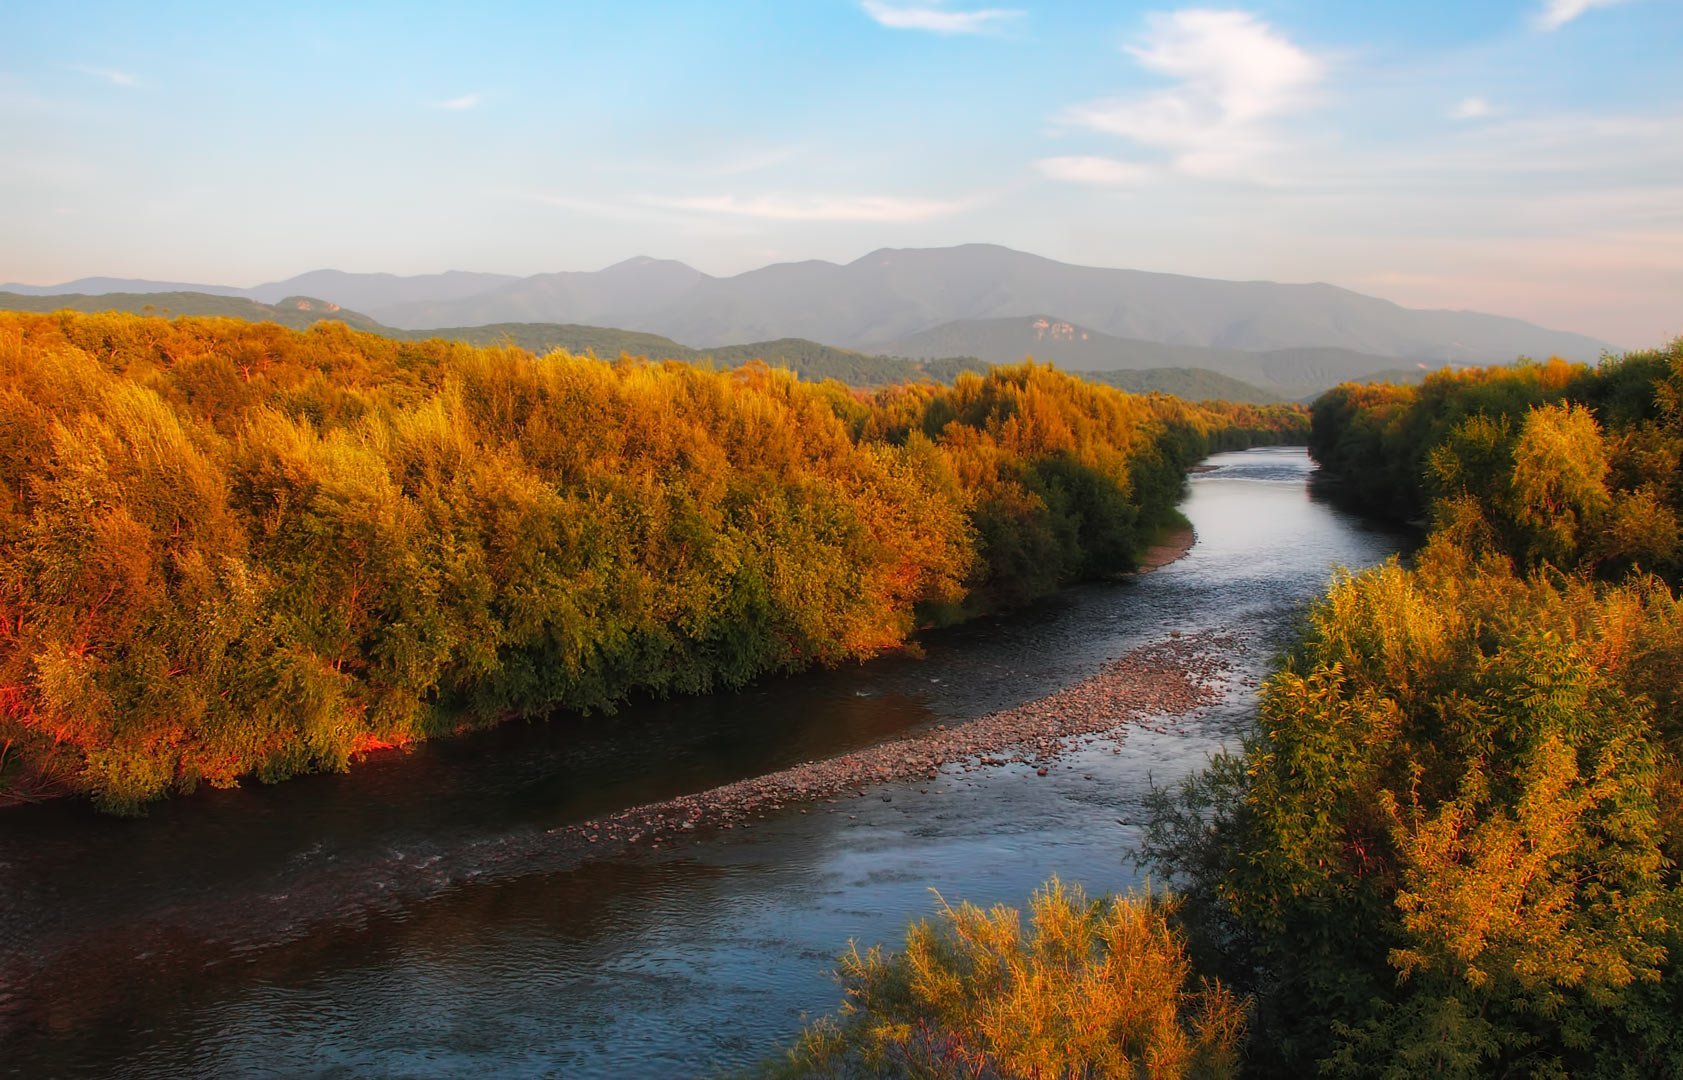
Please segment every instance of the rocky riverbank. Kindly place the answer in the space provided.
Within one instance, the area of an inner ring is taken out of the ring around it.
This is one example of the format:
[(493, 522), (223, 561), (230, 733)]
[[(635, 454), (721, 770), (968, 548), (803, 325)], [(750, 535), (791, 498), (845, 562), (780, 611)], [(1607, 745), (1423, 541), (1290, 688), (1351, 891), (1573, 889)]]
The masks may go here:
[(1195, 531), (1189, 526), (1170, 531), (1162, 536), (1157, 543), (1151, 546), (1141, 558), (1137, 573), (1147, 573), (1180, 559), (1190, 551), (1196, 540)]
[(1044, 777), (1050, 763), (1077, 738), (1113, 732), (1130, 724), (1151, 724), (1216, 703), (1228, 665), (1223, 656), (1232, 643), (1224, 633), (1178, 635), (1137, 648), (1083, 681), (1042, 698), (958, 724), (946, 725), (833, 758), (800, 764), (783, 770), (554, 830), (588, 844), (646, 843), (657, 847), (679, 835), (705, 829), (745, 827), (768, 813), (797, 804), (863, 797), (867, 786), (903, 780), (936, 781), (956, 773), (1015, 764), (1029, 765)]

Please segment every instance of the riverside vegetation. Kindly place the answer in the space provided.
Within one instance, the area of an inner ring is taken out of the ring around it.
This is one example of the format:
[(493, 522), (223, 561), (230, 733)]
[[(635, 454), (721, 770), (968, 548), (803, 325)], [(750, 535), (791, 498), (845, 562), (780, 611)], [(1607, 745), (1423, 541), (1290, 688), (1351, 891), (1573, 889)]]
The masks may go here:
[(518, 716), (606, 709), (631, 694), (695, 694), (806, 666), (856, 660), (902, 645), (917, 627), (1032, 601), (1073, 580), (1125, 571), (1175, 516), (1186, 468), (1211, 450), (1304, 439), (1301, 408), (1211, 405), (1125, 394), (1031, 364), (868, 393), (752, 365), (724, 373), (624, 357), (618, 362), (441, 341), (396, 341), (328, 322), (302, 332), (226, 319), (61, 313), (0, 315), (0, 793), (83, 792), (105, 809), (129, 812), (166, 793), (345, 766), (360, 752)]
[[(1036, 938), (1020, 940), (1015, 911), (943, 910), (940, 924), (913, 927), (903, 953), (844, 956), (842, 1014), (815, 1024), (775, 1070), (802, 1076), (1495, 1076), (1649, 1078), (1683, 1076), (1683, 606), (1677, 591), (1683, 571), (1683, 339), (1666, 350), (1631, 354), (1592, 368), (1555, 362), (1435, 374), (1416, 387), (1343, 385), (1315, 402), (1310, 447), (1327, 473), (1372, 510), (1431, 523), (1418, 559), (1339, 578), (1308, 614), (1301, 641), (1263, 689), (1255, 733), (1178, 790), (1158, 792), (1141, 859), (1177, 892), (1090, 904), (1055, 887), (1032, 903)], [(1109, 1025), (1106, 1039), (1079, 1031), (1085, 1022)], [(1152, 933), (1084, 929), (1126, 923)]]

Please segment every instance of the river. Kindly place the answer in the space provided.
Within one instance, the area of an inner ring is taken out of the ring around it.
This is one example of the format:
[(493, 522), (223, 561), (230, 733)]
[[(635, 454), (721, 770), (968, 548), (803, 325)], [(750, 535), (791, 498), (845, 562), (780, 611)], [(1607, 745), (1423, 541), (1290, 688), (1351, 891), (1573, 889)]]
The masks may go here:
[[(1125, 854), (1136, 845), (1144, 792), (1193, 771), (1249, 724), (1257, 684), (1336, 565), (1368, 566), (1407, 544), (1312, 496), (1304, 451), (1276, 449), (1216, 455), (1192, 479), (1184, 509), (1199, 537), (1186, 558), (1135, 580), (1076, 588), (1033, 610), (929, 636), (923, 654), (769, 682), (741, 693), (627, 707), (613, 718), (514, 725), (369, 759), (349, 772), (179, 798), (134, 821), (107, 820), (70, 801), (0, 813), (0, 1076), (457, 1076), (674, 1077), (702, 1075), (760, 1060), (841, 996), (829, 973), (847, 940), (898, 942), (907, 920), (931, 912), (933, 888), (950, 900), (1019, 904), (1053, 873), (1098, 893), (1138, 883)], [(745, 829), (700, 831), (679, 843), (592, 853), (553, 841), (558, 827), (1021, 703), (1082, 679), (1108, 660), (1175, 632), (1224, 631), (1232, 643), (1221, 703), (1191, 716), (1127, 727), (1112, 737), (1081, 741), (1042, 778), (1025, 765), (944, 770), (937, 780), (877, 785), (858, 797), (785, 809)]]

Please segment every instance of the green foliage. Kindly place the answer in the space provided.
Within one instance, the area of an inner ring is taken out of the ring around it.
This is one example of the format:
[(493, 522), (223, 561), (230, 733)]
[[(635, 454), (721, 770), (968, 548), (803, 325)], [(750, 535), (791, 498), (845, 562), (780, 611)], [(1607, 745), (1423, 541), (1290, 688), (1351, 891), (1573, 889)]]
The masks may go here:
[(1131, 393), (1165, 393), (1191, 401), (1212, 400), (1272, 404), (1283, 400), (1280, 396), (1234, 377), (1204, 368), (1190, 367), (1150, 367), (1152, 368), (1079, 372), (1082, 378), (1119, 388)]
[(174, 292), (30, 295), (0, 291), (0, 310), (45, 313), (68, 310), (89, 313), (118, 311), (161, 316), (174, 315), (224, 317), (256, 322), (271, 322), (296, 329), (304, 329), (323, 319), (336, 320), (360, 329), (380, 331), (384, 329), (372, 318), (319, 299), (299, 296), (286, 298), (272, 305), (241, 297), (186, 291)]
[(1412, 572), (1395, 565), (1341, 581), (1313, 611), (1306, 640), (1264, 692), (1259, 729), (1243, 750), (1177, 799), (1162, 797), (1148, 850), (1185, 886), (1200, 940), (1260, 993), (1260, 1039), (1286, 1072), (1321, 1063), (1349, 1076), (1407, 1067), (1444, 1076), (1543, 1070), (1602, 1076), (1613, 1059), (1655, 1076), (1683, 1061), (1683, 1031), (1664, 1026), (1635, 1030), (1626, 1013), (1679, 1008), (1673, 957), (1683, 938), (1683, 896), (1676, 869), (1677, 717), (1640, 690), (1659, 666), (1675, 673), (1680, 605), (1668, 589), (1650, 578), (1615, 587), (1544, 575), (1515, 579), (1499, 559), (1480, 561), (1440, 538)]
[(1031, 899), (1029, 934), (1025, 935), (1016, 909), (940, 906), (937, 922), (920, 921), (909, 928), (903, 952), (849, 949), (838, 973), (847, 995), (839, 1015), (811, 1024), (781, 1064), (766, 1069), (768, 1075), (791, 1077), (950, 1077), (1003, 1076), (1037, 1078), (1227, 1077), (1237, 1075), (1248, 1004), (1217, 981), (1195, 978), (1166, 901), (1150, 896), (1093, 900), (1054, 879)]
[(440, 341), (401, 342), (322, 321), (303, 333), (231, 320), (60, 314), (0, 316), (0, 695), (6, 776), (52, 776), (110, 809), (130, 810), (169, 791), (346, 766), (361, 751), (512, 716), (610, 708), (631, 693), (699, 693), (802, 667), (861, 659), (900, 645), (924, 622), (1031, 600), (1075, 579), (1126, 571), (1178, 497), (1187, 457), (1221, 441), (1286, 438), (1302, 414), (1132, 397), (1032, 365), (866, 394), (752, 364), (727, 372), (624, 358), (617, 362)]
[(1430, 507), (1434, 534), (1412, 570), (1393, 564), (1339, 581), (1310, 614), (1303, 641), (1264, 689), (1256, 734), (1177, 793), (1158, 793), (1145, 856), (1178, 883), (1195, 957), (1258, 996), (1253, 1061), (1264, 1073), (1386, 1077), (1516, 1075), (1633, 1077), (1683, 1075), (1683, 970), (1683, 878), (1683, 605), (1675, 594), (1683, 341), (1664, 353), (1637, 354), (1593, 370), (1556, 363), (1430, 376), (1419, 389), (1343, 386), (1314, 405), (1312, 447), (1325, 467), (1394, 513)]
[(1312, 406), (1310, 451), (1351, 500), (1368, 511), (1406, 519), (1429, 517), (1437, 529), (1484, 550), (1498, 551), (1527, 565), (1591, 569), (1612, 580), (1636, 566), (1675, 579), (1683, 569), (1683, 470), (1683, 417), (1676, 406), (1683, 377), (1682, 338), (1665, 350), (1629, 354), (1592, 368), (1556, 362), (1434, 373), (1418, 387), (1340, 385)]

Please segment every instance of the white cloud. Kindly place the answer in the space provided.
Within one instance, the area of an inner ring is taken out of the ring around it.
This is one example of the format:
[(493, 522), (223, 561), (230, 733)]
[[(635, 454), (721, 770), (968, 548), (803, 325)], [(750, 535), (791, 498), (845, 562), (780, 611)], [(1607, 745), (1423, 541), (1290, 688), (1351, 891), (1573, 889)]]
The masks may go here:
[(654, 197), (643, 200), (651, 205), (675, 210), (776, 221), (913, 223), (954, 215), (976, 207), (981, 202), (977, 199), (953, 200), (907, 199), (889, 196), (791, 196), (773, 194), (745, 198), (732, 195), (666, 198)]
[(1467, 120), (1484, 118), (1490, 116), (1493, 111), (1491, 103), (1485, 98), (1478, 96), (1470, 96), (1461, 101), (1450, 111), (1451, 118), (1459, 120)]
[(1543, 7), (1535, 16), (1535, 23), (1541, 30), (1550, 31), (1558, 29), (1594, 8), (1609, 7), (1622, 0), (1545, 0)]
[(1063, 122), (1118, 136), (1168, 153), (1177, 172), (1203, 176), (1255, 176), (1262, 161), (1278, 142), (1271, 122), (1307, 103), (1310, 91), (1324, 74), (1324, 63), (1246, 12), (1193, 9), (1149, 16), (1145, 40), (1126, 49), (1144, 68), (1179, 81), (1177, 86), (1134, 99), (1098, 101), (1066, 109), (1061, 118)]
[(71, 69), (83, 74), (102, 79), (115, 86), (126, 87), (133, 87), (138, 85), (138, 80), (130, 74), (119, 70), (79, 64), (71, 65)]
[(1024, 13), (1020, 10), (1006, 9), (948, 10), (932, 4), (920, 5), (897, 5), (874, 0), (863, 0), (862, 7), (866, 14), (877, 23), (889, 28), (923, 30), (941, 34), (978, 34), (994, 29), (1001, 23), (1021, 17)]
[(1096, 186), (1122, 186), (1139, 184), (1153, 178), (1156, 171), (1145, 165), (1099, 156), (1062, 156), (1037, 160), (1034, 165), (1043, 175), (1056, 180)]
[(463, 111), (475, 108), (483, 102), (483, 95), (476, 92), (466, 94), (455, 98), (439, 101), (432, 103), (432, 107), (443, 110), (458, 111)]

